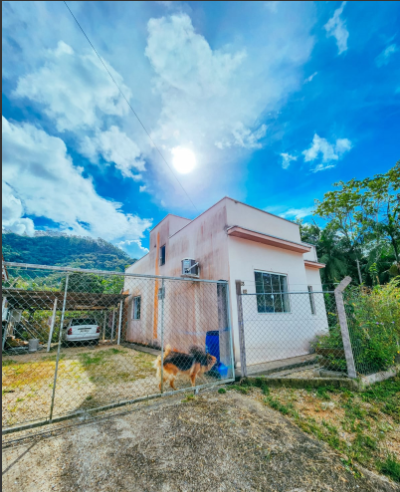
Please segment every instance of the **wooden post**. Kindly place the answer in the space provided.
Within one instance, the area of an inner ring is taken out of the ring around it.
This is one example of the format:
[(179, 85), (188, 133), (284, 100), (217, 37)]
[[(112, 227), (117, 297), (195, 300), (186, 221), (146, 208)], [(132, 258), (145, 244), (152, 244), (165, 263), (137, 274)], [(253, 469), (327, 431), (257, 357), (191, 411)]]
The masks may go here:
[(245, 336), (244, 329), (243, 312), (242, 299), (242, 295), (241, 291), (242, 281), (236, 279), (236, 294), (237, 300), (238, 318), (239, 338), (240, 350), (241, 372), (242, 377), (247, 377), (246, 351), (245, 346)]
[(341, 332), (345, 355), (347, 366), (348, 377), (353, 379), (357, 378), (357, 374), (355, 364), (351, 343), (348, 327), (346, 314), (344, 305), (343, 296), (343, 292), (348, 285), (349, 285), (351, 281), (351, 277), (347, 276), (340, 283), (336, 288), (334, 292), (335, 296), (337, 310)]
[(50, 330), (49, 335), (48, 343), (47, 348), (47, 352), (49, 352), (51, 348), (51, 342), (53, 335), (54, 328), (56, 315), (57, 305), (57, 297), (54, 302), (53, 312)]

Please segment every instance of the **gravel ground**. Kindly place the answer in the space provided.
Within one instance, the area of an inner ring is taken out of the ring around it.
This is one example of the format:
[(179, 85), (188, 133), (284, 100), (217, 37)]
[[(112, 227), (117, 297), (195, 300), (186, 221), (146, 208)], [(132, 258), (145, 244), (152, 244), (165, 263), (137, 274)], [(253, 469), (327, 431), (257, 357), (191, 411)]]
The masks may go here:
[(134, 411), (71, 429), (50, 437), (24, 440), (3, 449), (3, 488), (9, 492), (68, 491), (124, 491), (141, 492), (160, 491), (199, 492), (208, 491), (340, 492), (355, 491), (360, 492), (399, 491), (399, 486), (364, 470), (362, 478), (357, 478), (343, 466), (339, 456), (322, 443), (305, 434), (284, 417), (263, 404), (256, 394), (250, 397), (232, 391), (225, 394), (209, 392), (192, 399), (167, 400), (156, 405), (136, 407)]

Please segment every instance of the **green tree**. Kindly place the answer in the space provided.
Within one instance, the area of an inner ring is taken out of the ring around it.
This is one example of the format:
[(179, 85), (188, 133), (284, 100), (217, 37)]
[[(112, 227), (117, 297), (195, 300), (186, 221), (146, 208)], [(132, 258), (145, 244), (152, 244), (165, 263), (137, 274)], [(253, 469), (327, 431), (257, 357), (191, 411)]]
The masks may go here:
[[(96, 275), (90, 274), (73, 273), (69, 275), (68, 292), (89, 293), (103, 293), (105, 288), (102, 277)], [(63, 278), (62, 283), (62, 289), (65, 289), (66, 282), (66, 278)]]
[(316, 201), (317, 206), (315, 214), (328, 221), (328, 228), (334, 231), (342, 247), (345, 262), (350, 270), (354, 272), (355, 264), (358, 259), (361, 263), (365, 274), (365, 280), (372, 284), (372, 278), (370, 272), (371, 265), (376, 264), (378, 271), (378, 278), (384, 281), (389, 280), (391, 271), (395, 275), (399, 265), (400, 243), (400, 196), (398, 192), (400, 188), (400, 161), (386, 173), (362, 180), (353, 179), (347, 182), (340, 181), (334, 184), (335, 190), (327, 192), (322, 201)]

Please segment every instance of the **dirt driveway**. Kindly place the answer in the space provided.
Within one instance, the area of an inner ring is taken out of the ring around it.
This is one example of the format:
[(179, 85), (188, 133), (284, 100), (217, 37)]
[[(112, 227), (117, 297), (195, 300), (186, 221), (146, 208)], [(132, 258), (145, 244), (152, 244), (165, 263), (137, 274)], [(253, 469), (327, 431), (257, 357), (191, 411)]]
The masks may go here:
[(396, 491), (399, 487), (385, 479), (364, 471), (362, 478), (355, 478), (352, 472), (344, 467), (339, 457), (324, 444), (305, 434), (279, 413), (267, 407), (256, 396), (250, 397), (232, 391), (225, 394), (209, 392), (192, 399), (177, 400), (144, 406), (129, 413), (91, 424), (79, 426), (55, 436), (18, 443), (3, 450), (3, 488), (9, 492), (70, 491), (192, 492), (213, 491), (336, 492), (355, 491), (359, 492)]

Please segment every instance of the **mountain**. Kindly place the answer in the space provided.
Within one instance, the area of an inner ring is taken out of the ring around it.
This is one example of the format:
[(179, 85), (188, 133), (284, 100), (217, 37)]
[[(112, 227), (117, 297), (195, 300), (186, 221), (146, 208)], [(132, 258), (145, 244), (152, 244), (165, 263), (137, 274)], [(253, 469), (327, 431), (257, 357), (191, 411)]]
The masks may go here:
[(132, 259), (122, 250), (102, 239), (92, 239), (92, 238), (42, 232), (32, 237), (19, 235), (3, 231), (2, 238), (2, 250), (5, 261), (53, 266), (65, 266), (89, 269), (123, 271), (127, 265), (133, 264), (136, 260)]

